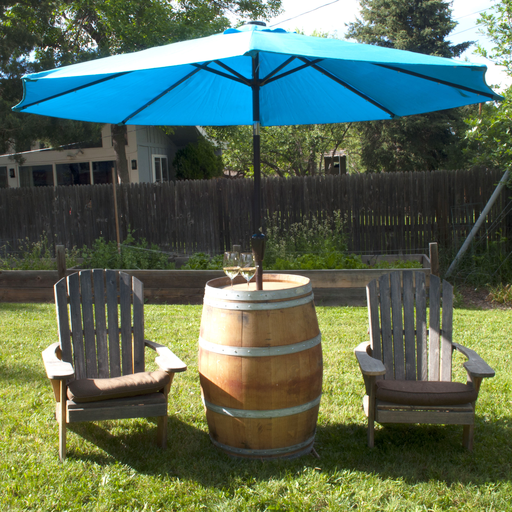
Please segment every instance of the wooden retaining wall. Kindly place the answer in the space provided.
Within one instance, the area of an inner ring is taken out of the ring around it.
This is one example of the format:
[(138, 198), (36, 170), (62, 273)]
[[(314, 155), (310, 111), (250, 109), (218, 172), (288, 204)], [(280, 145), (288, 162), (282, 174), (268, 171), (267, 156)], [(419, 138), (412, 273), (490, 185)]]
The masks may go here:
[[(129, 274), (138, 278), (144, 283), (146, 302), (152, 304), (202, 304), (205, 286), (208, 281), (225, 275), (223, 271), (211, 270), (124, 270)], [(362, 270), (299, 270), (276, 272), (301, 275), (311, 279), (316, 305), (365, 306), (366, 302), (365, 286), (369, 281), (391, 271), (380, 269)], [(54, 302), (53, 286), (59, 279), (59, 271), (0, 271), (0, 302), (24, 303), (29, 302)], [(428, 286), (430, 271), (430, 259), (424, 255), (405, 255), (404, 259), (413, 259), (422, 263), (423, 267), (421, 271), (426, 274)], [(68, 269), (66, 276), (77, 270)], [(398, 259), (395, 257), (384, 257), (384, 259)]]

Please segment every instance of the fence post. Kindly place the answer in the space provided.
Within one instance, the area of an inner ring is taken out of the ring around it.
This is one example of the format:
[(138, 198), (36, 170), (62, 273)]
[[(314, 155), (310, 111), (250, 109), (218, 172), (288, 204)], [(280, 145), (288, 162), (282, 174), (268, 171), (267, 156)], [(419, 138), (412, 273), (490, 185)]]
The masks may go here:
[(439, 262), (438, 247), (438, 243), (436, 242), (431, 242), (433, 243), (429, 243), (429, 254), (431, 269), (431, 274), (434, 275), (439, 276)]
[(65, 250), (64, 245), (56, 245), (56, 258), (57, 262), (58, 278), (59, 280), (64, 277), (65, 277), (66, 273), (66, 265)]

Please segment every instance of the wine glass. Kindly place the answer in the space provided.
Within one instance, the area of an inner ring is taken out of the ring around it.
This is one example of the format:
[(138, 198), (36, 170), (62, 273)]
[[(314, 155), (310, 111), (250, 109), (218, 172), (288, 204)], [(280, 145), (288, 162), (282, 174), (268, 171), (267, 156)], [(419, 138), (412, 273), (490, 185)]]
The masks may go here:
[(223, 269), (225, 273), (231, 280), (231, 290), (233, 287), (233, 281), (235, 277), (239, 274), (240, 268), (240, 256), (238, 252), (231, 252), (229, 251), (224, 253), (223, 264)]
[(240, 256), (240, 273), (247, 281), (247, 286), (249, 290), (249, 283), (252, 278), (256, 272), (256, 267), (253, 255), (252, 253), (242, 253)]

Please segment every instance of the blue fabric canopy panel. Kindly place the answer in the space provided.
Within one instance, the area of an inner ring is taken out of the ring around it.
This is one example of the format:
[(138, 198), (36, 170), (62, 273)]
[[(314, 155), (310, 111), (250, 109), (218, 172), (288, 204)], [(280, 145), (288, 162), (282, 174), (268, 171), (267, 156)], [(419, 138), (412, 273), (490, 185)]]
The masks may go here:
[(229, 29), (222, 34), (158, 47), (135, 53), (118, 55), (24, 76), (24, 99), (13, 110), (18, 111), (85, 121), (119, 124), (150, 125), (250, 125), (255, 121), (254, 91), (259, 99), (259, 120), (262, 126), (314, 124), (377, 120), (422, 113), (500, 99), (485, 83), (485, 66), (415, 53), (332, 39), (306, 36), (253, 24), (237, 29)]

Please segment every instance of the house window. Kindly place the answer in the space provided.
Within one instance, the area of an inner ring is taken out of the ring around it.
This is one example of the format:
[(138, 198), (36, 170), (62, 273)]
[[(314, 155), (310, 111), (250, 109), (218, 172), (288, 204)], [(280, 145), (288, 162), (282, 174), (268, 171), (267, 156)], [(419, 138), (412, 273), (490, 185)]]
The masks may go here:
[(75, 163), (57, 164), (56, 167), (57, 185), (73, 185), (90, 184), (91, 182), (90, 169), (89, 162), (84, 162), (80, 163)]
[(115, 168), (115, 161), (102, 161), (98, 162), (92, 162), (93, 170), (93, 184), (103, 184), (112, 183), (112, 168)]
[(21, 187), (42, 186), (54, 186), (53, 171), (53, 165), (34, 165), (32, 166), (21, 166), (19, 169), (20, 185)]
[(153, 155), (153, 181), (158, 183), (170, 180), (170, 175), (168, 165), (168, 161), (167, 156), (163, 155)]
[(7, 167), (2, 167), (4, 166), (0, 167), (0, 188), (7, 188), (8, 186), (8, 180)]

